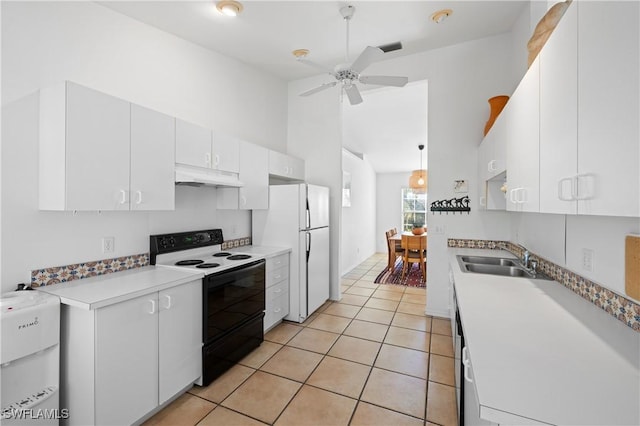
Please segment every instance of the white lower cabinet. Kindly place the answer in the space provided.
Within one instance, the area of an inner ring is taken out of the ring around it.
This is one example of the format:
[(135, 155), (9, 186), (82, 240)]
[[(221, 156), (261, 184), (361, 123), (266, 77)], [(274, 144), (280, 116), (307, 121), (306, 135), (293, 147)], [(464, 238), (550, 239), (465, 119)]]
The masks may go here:
[(462, 356), (464, 368), (463, 376), (464, 384), (464, 425), (496, 425), (498, 424), (480, 418), (480, 407), (474, 382), (473, 371), (469, 355), (468, 348), (464, 347), (462, 350)]
[(62, 317), (62, 368), (61, 406), (69, 409), (68, 424), (76, 425), (109, 424), (131, 424), (139, 420), (198, 379), (201, 372), (202, 324), (201, 279), (142, 296), (91, 311), (63, 304)]
[(268, 330), (280, 322), (289, 312), (289, 253), (266, 259), (266, 289), (265, 308), (264, 331)]

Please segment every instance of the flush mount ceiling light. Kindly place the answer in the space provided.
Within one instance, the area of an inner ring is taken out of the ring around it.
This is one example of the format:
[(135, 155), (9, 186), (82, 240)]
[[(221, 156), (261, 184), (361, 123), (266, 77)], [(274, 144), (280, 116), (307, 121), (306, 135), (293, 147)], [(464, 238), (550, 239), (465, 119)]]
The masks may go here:
[(418, 145), (420, 152), (420, 169), (416, 170), (413, 170), (409, 180), (409, 186), (414, 192), (419, 193), (425, 193), (427, 188), (427, 170), (422, 168), (422, 150), (424, 149), (424, 145)]
[(233, 0), (223, 0), (216, 3), (216, 7), (218, 11), (226, 16), (234, 17), (238, 15), (242, 12), (243, 8), (242, 4), (237, 1)]
[(451, 9), (443, 9), (438, 11), (437, 11), (431, 15), (431, 20), (438, 24), (441, 23), (450, 16), (453, 12)]
[(310, 51), (307, 49), (295, 49), (297, 50), (293, 50), (292, 53), (297, 59), (304, 58), (308, 55)]

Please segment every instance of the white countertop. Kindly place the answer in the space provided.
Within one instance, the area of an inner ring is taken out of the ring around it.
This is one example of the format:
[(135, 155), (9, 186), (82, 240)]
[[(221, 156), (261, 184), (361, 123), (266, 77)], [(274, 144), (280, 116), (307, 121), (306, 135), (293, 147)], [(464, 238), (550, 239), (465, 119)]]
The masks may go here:
[(250, 245), (252, 246), (243, 246), (227, 250), (225, 251), (234, 252), (239, 252), (249, 254), (262, 256), (265, 258), (269, 258), (277, 256), (283, 254), (291, 252), (291, 248), (281, 247), (259, 246)]
[(200, 280), (204, 276), (204, 272), (199, 272), (162, 267), (146, 266), (125, 271), (112, 273), (89, 278), (51, 285), (38, 287), (37, 290), (58, 296), (62, 304), (89, 310), (96, 309), (136, 297), (151, 293), (195, 280)]
[(451, 248), (449, 252), (459, 310), (473, 371), (482, 418), (500, 423), (519, 424), (537, 422), (553, 424), (594, 425), (640, 425), (640, 334), (555, 281), (515, 278), (462, 272), (455, 256), (462, 254), (488, 256), (515, 257), (507, 251)]

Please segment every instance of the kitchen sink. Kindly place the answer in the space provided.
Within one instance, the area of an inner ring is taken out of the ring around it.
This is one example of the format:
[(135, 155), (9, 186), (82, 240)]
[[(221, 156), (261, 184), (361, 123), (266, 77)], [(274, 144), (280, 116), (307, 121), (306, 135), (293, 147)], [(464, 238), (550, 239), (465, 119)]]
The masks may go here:
[(495, 257), (473, 256), (459, 256), (462, 260), (462, 261), (466, 263), (488, 265), (516, 266), (519, 266), (519, 262), (515, 259)]
[(469, 256), (458, 255), (457, 258), (462, 272), (467, 272), (484, 274), (501, 276), (553, 280), (549, 277), (539, 272), (534, 273), (526, 269), (515, 259), (495, 257)]

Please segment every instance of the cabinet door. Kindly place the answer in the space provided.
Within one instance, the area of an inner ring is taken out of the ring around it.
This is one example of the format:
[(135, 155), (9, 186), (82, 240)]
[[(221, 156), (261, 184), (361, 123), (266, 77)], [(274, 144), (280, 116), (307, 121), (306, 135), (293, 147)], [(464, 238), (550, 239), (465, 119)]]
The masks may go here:
[(490, 131), (478, 148), (478, 174), (479, 180), (483, 182), (489, 179), (494, 175), (489, 171), (490, 163), (493, 159), (494, 143), (494, 134)]
[(158, 293), (154, 293), (96, 310), (95, 404), (96, 408), (95, 424), (131, 424), (155, 408), (158, 404)]
[(289, 164), (289, 176), (291, 179), (303, 181), (305, 178), (305, 164), (304, 160), (294, 157), (288, 156)]
[(240, 145), (240, 171), (239, 178), (245, 185), (239, 189), (239, 209), (267, 209), (269, 197), (268, 178), (268, 149), (257, 145), (242, 141)]
[(178, 119), (176, 119), (176, 141), (175, 162), (177, 163), (200, 167), (210, 168), (212, 163), (212, 130)]
[(123, 100), (68, 82), (67, 86), (66, 125), (66, 210), (129, 210), (129, 180), (130, 104)]
[(195, 381), (202, 374), (202, 280), (198, 280), (174, 287), (160, 292), (159, 297), (160, 312), (159, 317), (159, 404), (163, 403), (187, 386)]
[(507, 146), (508, 135), (507, 134), (509, 122), (510, 99), (494, 123), (490, 131), (493, 135), (493, 151), (491, 160), (489, 165), (490, 173), (490, 177), (494, 177), (502, 173), (506, 170)]
[(472, 366), (466, 346), (463, 350), (463, 358), (465, 361), (463, 381), (465, 379), (464, 390), (464, 423), (470, 425), (497, 425), (494, 423), (480, 418), (480, 406), (475, 386)]
[(578, 76), (577, 51), (578, 35), (577, 31), (578, 21), (577, 3), (575, 2), (570, 5), (543, 48), (540, 54), (540, 213), (577, 214), (577, 204), (571, 197), (572, 176), (577, 174), (578, 130), (577, 104), (578, 106), (577, 81)]
[(175, 189), (174, 177), (175, 155), (175, 118), (132, 104), (131, 109), (131, 180), (130, 184), (131, 194), (131, 210), (173, 210)]
[(239, 173), (239, 167), (240, 159), (239, 146), (240, 142), (238, 138), (218, 131), (214, 131), (213, 145), (212, 168), (222, 171), (235, 173)]
[(539, 211), (539, 58), (537, 58), (526, 73), (504, 111), (508, 113), (508, 118), (507, 173), (508, 188), (507, 199), (507, 210), (534, 212)]
[[(578, 214), (628, 216), (640, 216), (640, 134), (639, 127), (640, 75), (639, 71), (640, 41), (639, 2), (606, 2), (578, 2), (578, 162), (577, 196), (586, 200), (578, 202)], [(603, 17), (616, 17), (607, 20)]]

